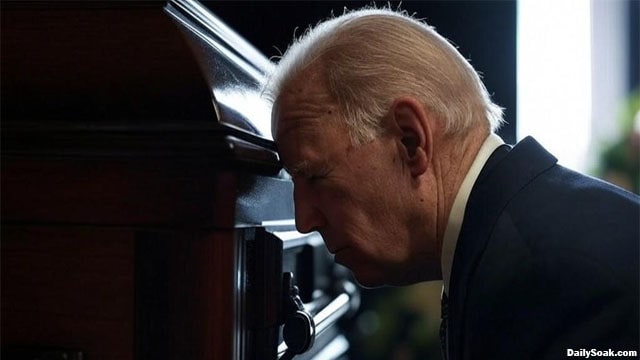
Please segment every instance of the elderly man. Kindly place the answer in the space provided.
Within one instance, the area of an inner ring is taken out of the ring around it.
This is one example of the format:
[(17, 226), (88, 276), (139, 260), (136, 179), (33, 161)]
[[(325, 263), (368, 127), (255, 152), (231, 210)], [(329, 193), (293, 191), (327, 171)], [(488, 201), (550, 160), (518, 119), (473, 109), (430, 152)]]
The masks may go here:
[(273, 98), (272, 127), (283, 164), (293, 178), (296, 224), (300, 232), (320, 231), (335, 260), (351, 269), (356, 279), (364, 286), (399, 285), (443, 279), (443, 334), (444, 356), (450, 359), (557, 359), (582, 349), (602, 351), (638, 350), (638, 255), (640, 203), (638, 197), (613, 186), (563, 168), (532, 137), (508, 147), (494, 132), (502, 121), (501, 110), (492, 101), (473, 67), (442, 37), (423, 23), (391, 10), (369, 9), (351, 12), (317, 25), (289, 48), (272, 75), (265, 91)]

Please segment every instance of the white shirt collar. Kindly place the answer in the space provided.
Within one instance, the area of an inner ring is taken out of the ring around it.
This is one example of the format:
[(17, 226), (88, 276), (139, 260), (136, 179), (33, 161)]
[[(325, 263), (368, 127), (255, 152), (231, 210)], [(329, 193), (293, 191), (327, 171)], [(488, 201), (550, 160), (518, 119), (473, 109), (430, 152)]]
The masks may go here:
[(500, 137), (493, 133), (488, 136), (479, 150), (460, 187), (454, 201), (448, 220), (444, 235), (441, 256), (441, 266), (443, 278), (443, 291), (448, 294), (451, 271), (456, 247), (464, 216), (465, 210), (470, 193), (477, 178), (486, 162), (494, 151), (505, 142)]

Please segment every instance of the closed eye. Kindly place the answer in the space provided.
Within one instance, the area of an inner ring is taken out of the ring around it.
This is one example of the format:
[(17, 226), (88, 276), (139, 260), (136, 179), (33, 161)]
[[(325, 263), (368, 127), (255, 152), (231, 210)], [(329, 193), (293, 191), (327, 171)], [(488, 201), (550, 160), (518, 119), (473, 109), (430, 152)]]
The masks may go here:
[(328, 164), (324, 163), (320, 165), (311, 163), (305, 160), (289, 168), (285, 168), (291, 175), (293, 179), (303, 179), (309, 183), (309, 184), (313, 184), (325, 179), (329, 176), (332, 170)]
[(307, 178), (310, 183), (316, 183), (319, 181), (327, 179), (331, 173), (331, 169), (327, 166), (323, 166), (323, 168), (318, 171), (318, 172), (310, 174)]
[(310, 168), (308, 161), (303, 161), (299, 163), (292, 166), (284, 166), (285, 170), (290, 174), (292, 178), (307, 178), (307, 174), (309, 173), (309, 166)]
[(317, 182), (326, 178), (326, 176), (320, 175), (312, 175), (308, 177), (307, 176), (307, 180), (311, 183), (317, 183)]

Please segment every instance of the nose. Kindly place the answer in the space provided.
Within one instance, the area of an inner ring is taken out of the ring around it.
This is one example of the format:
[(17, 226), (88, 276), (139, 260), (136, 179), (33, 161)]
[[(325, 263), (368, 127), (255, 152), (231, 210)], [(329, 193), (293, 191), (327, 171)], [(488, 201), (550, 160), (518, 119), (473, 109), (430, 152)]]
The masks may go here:
[(316, 195), (304, 181), (294, 182), (294, 195), (295, 221), (297, 230), (301, 233), (307, 233), (318, 230), (327, 223), (323, 214), (320, 210)]

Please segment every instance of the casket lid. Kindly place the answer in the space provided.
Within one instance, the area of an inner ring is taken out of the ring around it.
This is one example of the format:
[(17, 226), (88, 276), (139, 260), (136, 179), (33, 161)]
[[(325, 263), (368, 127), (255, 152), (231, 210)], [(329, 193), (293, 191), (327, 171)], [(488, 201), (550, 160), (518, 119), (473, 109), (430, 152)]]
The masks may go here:
[(86, 157), (105, 156), (142, 158), (159, 157), (217, 159), (227, 164), (238, 162), (265, 165), (276, 172), (279, 164), (269, 129), (270, 105), (260, 97), (260, 86), (271, 62), (204, 8), (191, 1), (172, 1), (170, 5), (163, 1), (19, 2), (3, 2), (1, 25), (2, 43), (1, 91), (2, 95), (2, 156)]

